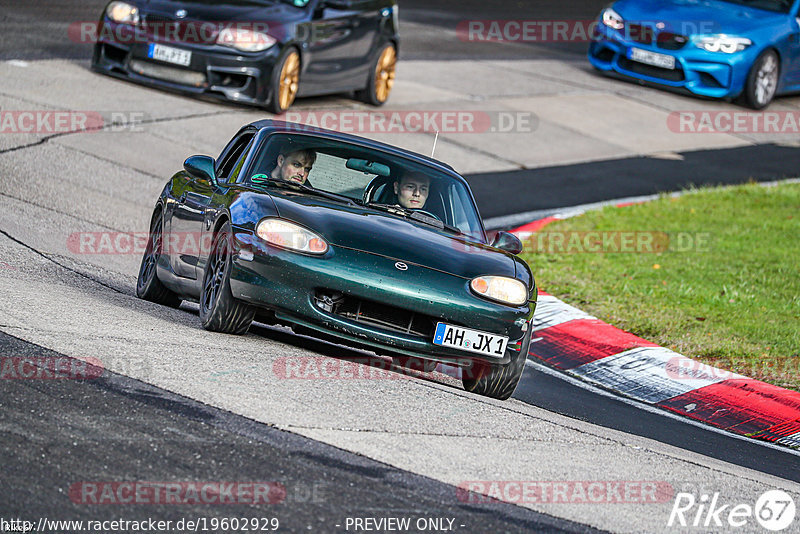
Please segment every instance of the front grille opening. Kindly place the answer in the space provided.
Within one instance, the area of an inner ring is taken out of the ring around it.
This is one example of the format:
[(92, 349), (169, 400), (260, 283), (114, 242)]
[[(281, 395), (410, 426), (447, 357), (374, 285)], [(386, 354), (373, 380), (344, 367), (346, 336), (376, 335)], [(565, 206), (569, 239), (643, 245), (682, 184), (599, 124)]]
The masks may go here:
[(678, 50), (684, 47), (688, 41), (688, 37), (670, 32), (662, 32), (657, 35), (656, 43), (659, 48), (670, 50)]
[(615, 52), (607, 47), (602, 47), (594, 56), (599, 60), (608, 63), (612, 62), (614, 58)]
[(619, 66), (628, 71), (638, 74), (670, 81), (678, 82), (684, 80), (684, 72), (679, 66), (674, 69), (667, 69), (650, 65), (630, 60), (621, 56), (619, 60)]
[(250, 80), (250, 76), (242, 74), (214, 71), (212, 69), (209, 73), (209, 80), (212, 85), (235, 89), (244, 88)]
[(716, 88), (722, 88), (724, 87), (715, 77), (708, 73), (704, 72), (700, 72), (699, 75), (701, 82), (706, 86)]
[(219, 30), (219, 25), (215, 23), (189, 20), (176, 20), (167, 16), (151, 13), (143, 16), (143, 22), (139, 24), (155, 42), (170, 42), (190, 44), (211, 45), (215, 44)]
[(345, 295), (341, 293), (329, 290), (320, 290), (315, 293), (314, 302), (317, 307), (329, 313), (341, 316), (353, 321), (379, 327), (389, 330), (428, 338), (432, 338), (438, 319), (433, 317), (397, 307)]
[(102, 44), (104, 57), (113, 62), (121, 64), (124, 63), (127, 53), (124, 49), (111, 45), (107, 43)]
[(130, 69), (141, 75), (184, 85), (198, 87), (202, 87), (206, 85), (206, 78), (205, 73), (171, 67), (147, 61), (137, 60), (130, 60)]

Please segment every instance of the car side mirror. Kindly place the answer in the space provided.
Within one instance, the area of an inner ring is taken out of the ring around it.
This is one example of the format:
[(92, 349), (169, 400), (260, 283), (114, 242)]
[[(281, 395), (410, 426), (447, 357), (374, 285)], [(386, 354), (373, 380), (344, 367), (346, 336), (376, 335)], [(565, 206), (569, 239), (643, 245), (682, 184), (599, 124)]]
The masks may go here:
[(498, 231), (491, 245), (496, 248), (500, 249), (515, 255), (520, 253), (523, 249), (522, 242), (512, 233), (504, 231)]
[(216, 186), (217, 184), (215, 173), (215, 161), (213, 157), (202, 155), (195, 155), (186, 159), (184, 163), (184, 169), (193, 177), (209, 181), (212, 185)]

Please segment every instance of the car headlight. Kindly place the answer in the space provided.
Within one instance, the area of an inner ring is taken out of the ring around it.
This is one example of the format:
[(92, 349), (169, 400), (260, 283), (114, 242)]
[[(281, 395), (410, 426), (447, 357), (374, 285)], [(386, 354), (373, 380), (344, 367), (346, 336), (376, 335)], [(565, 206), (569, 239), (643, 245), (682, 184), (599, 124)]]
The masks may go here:
[(218, 35), (217, 40), (217, 44), (246, 52), (259, 52), (267, 49), (273, 46), (278, 40), (265, 33), (246, 28), (233, 28), (229, 27), (223, 29)]
[(120, 23), (125, 23), (135, 25), (139, 23), (139, 11), (137, 7), (121, 1), (113, 1), (106, 7), (106, 13), (109, 18), (115, 22)]
[(752, 44), (751, 39), (736, 37), (731, 37), (723, 35), (714, 35), (698, 38), (695, 42), (696, 46), (710, 52), (721, 52), (731, 54), (743, 50)]
[(269, 218), (261, 221), (256, 228), (256, 235), (265, 241), (273, 245), (304, 253), (319, 255), (324, 254), (329, 248), (327, 242), (320, 236), (292, 222), (274, 218)]
[(479, 296), (506, 304), (516, 305), (518, 306), (523, 304), (527, 301), (528, 295), (527, 288), (523, 283), (516, 279), (498, 276), (481, 276), (473, 279), (470, 283), (471, 289)]
[(618, 30), (622, 30), (624, 27), (624, 20), (616, 11), (609, 7), (605, 9), (602, 13), (602, 20), (603, 24), (613, 29)]

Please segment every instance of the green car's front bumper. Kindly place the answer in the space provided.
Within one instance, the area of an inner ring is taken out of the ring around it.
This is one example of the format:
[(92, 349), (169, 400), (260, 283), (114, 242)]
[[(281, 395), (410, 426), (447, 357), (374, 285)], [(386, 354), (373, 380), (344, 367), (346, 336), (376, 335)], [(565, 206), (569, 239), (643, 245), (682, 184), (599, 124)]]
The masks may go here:
[[(324, 256), (309, 256), (269, 246), (245, 232), (234, 232), (234, 257), (230, 277), (232, 295), (256, 306), (273, 310), (277, 318), (372, 348), (458, 364), (476, 360), (500, 364), (508, 363), (527, 343), (535, 301), (520, 307), (506, 306), (477, 297), (469, 289), (470, 280), (408, 262), (408, 270), (399, 270), (395, 265), (402, 258), (390, 258), (333, 245)], [(508, 347), (501, 359), (432, 344), (433, 330), (437, 321), (508, 337)]]

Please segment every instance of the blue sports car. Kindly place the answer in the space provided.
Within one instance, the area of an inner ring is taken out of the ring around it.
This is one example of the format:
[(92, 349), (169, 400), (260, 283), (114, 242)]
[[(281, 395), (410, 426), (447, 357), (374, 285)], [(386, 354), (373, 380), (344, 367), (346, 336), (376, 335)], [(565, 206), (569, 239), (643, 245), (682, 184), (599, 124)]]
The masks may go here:
[(760, 109), (766, 107), (776, 95), (800, 91), (800, 0), (618, 0), (602, 11), (588, 53), (591, 64), (602, 71), (706, 97), (732, 99), (739, 97), (750, 107)]

